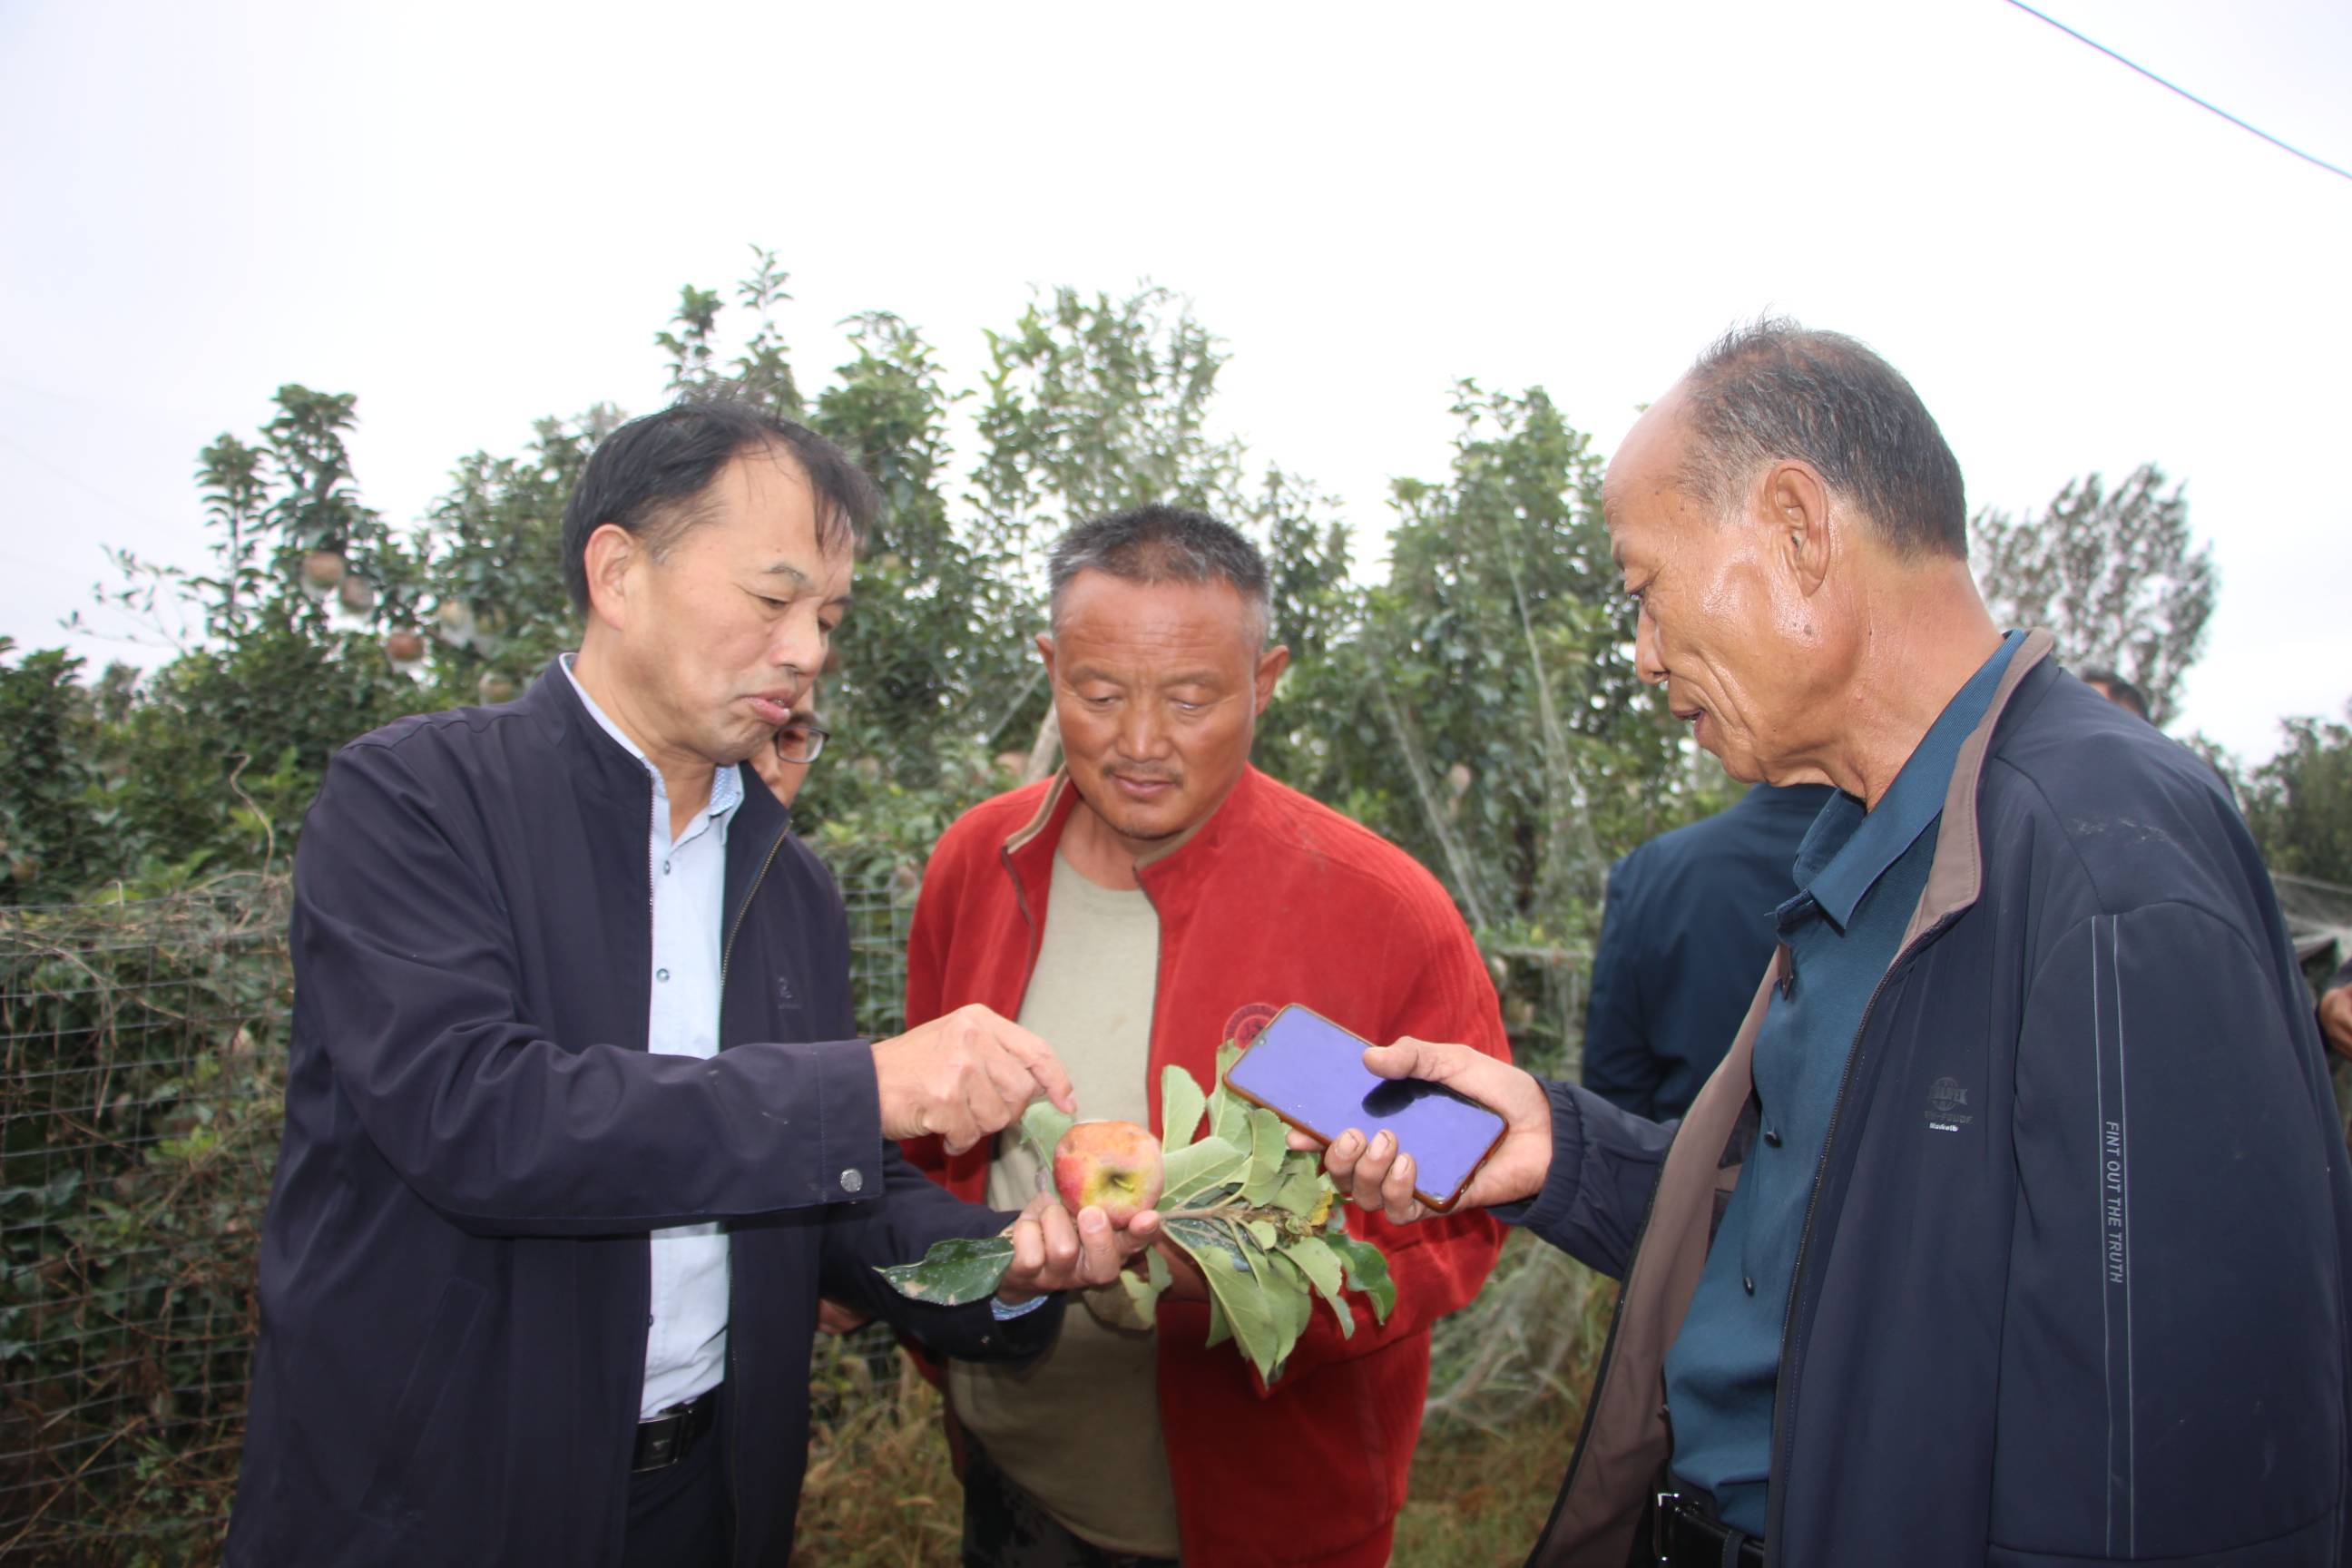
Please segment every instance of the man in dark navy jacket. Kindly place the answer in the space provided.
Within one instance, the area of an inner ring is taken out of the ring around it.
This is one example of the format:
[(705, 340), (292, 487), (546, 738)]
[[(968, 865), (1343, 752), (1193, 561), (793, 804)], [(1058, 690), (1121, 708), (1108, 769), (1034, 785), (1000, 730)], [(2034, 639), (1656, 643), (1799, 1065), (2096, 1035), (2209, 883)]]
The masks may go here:
[(1013, 1222), (1014, 1260), (993, 1300), (952, 1309), (908, 1302), (875, 1274), (944, 1238), (999, 1233), (1010, 1216), (955, 1201), (902, 1163), (895, 1141), (935, 1132), (961, 1149), (995, 1133), (1039, 1093), (1068, 1104), (1068, 1079), (1043, 1041), (979, 1007), (872, 1045), (852, 1037), (845, 917), (835, 888), (744, 761), (788, 722), (848, 604), (852, 553), (875, 491), (843, 453), (804, 429), (735, 403), (684, 404), (620, 428), (597, 447), (565, 514), (566, 570), (586, 633), (518, 702), (401, 721), (340, 752), (308, 817), (295, 868), (295, 1009), (284, 1142), (261, 1250), (261, 1330), (228, 1561), (245, 1564), (777, 1564), (789, 1558), (806, 1438), (809, 1351), (820, 1291), (859, 1305), (950, 1356), (1034, 1356), (1059, 1329), (1059, 1289), (1106, 1282), (1157, 1232), (1156, 1215), (1114, 1232), (1097, 1208), (1073, 1218), (1042, 1197)]
[[(1627, 1563), (1997, 1568), (2135, 1563), (2324, 1565), (2352, 1561), (2352, 1170), (2335, 1126), (2310, 1001), (2259, 856), (2210, 768), (2054, 667), (2047, 634), (2000, 633), (1968, 576), (1958, 466), (1908, 382), (1853, 339), (1769, 321), (1729, 334), (1637, 424), (1606, 476), (1604, 517), (1638, 616), (1636, 666), (1736, 776), (1837, 786), (1801, 851), (1771, 961), (1733, 1047), (1675, 1128), (1454, 1046), (1407, 1040), (1366, 1053), (1377, 1071), (1443, 1082), (1504, 1112), (1506, 1138), (1465, 1194), (1625, 1281), (1570, 1474), (1530, 1562), (1621, 1568)], [(1344, 1133), (1326, 1161), (1359, 1201), (1414, 1219), (1412, 1161)]]
[(1775, 785), (1759, 783), (1726, 811), (1657, 837), (1620, 858), (1609, 874), (1602, 928), (1594, 957), (1583, 1045), (1582, 1084), (1625, 1110), (1660, 1121), (1679, 1118), (1729, 1047), (1775, 940), (1771, 912), (1795, 890), (1790, 872), (1800, 844), (1832, 791), (1825, 784)]

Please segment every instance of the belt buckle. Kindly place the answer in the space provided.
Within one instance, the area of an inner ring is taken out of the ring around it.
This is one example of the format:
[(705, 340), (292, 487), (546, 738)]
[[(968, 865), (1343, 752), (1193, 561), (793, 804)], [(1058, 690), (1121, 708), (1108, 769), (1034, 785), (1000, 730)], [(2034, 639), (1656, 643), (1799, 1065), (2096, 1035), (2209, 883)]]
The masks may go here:
[(1654, 1492), (1654, 1509), (1652, 1523), (1652, 1547), (1657, 1568), (1671, 1568), (1672, 1557), (1668, 1530), (1669, 1512), (1682, 1502), (1682, 1493), (1661, 1489)]

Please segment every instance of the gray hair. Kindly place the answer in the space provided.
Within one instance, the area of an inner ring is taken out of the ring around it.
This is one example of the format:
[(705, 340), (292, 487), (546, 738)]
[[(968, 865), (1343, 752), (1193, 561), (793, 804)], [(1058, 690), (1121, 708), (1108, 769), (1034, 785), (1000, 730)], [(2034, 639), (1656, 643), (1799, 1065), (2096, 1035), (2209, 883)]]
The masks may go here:
[(1051, 611), (1056, 627), (1067, 586), (1081, 572), (1095, 571), (1127, 581), (1147, 584), (1227, 583), (1237, 592), (1252, 618), (1252, 644), (1263, 644), (1270, 621), (1270, 578), (1263, 555), (1237, 529), (1203, 512), (1154, 503), (1092, 520), (1074, 529), (1052, 548), (1048, 563)]
[(1960, 469), (1935, 421), (1907, 380), (1864, 343), (1841, 333), (1809, 330), (1786, 318), (1767, 318), (1732, 329), (1701, 355), (1683, 381), (1692, 449), (1680, 477), (1685, 489), (1722, 510), (1736, 504), (1739, 489), (1767, 463), (1794, 457), (1813, 466), (1832, 489), (1861, 507), (1898, 555), (1967, 557), (1965, 497)]

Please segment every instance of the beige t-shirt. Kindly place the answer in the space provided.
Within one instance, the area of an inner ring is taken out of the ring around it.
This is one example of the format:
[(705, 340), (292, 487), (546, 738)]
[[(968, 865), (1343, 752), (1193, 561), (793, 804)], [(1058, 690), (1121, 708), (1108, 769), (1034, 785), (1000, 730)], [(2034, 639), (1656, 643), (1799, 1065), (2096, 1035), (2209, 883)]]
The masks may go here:
[[(1175, 1505), (1160, 1427), (1156, 1380), (1156, 1348), (1150, 1334), (1108, 1327), (1074, 1298), (1055, 1348), (1039, 1362), (1016, 1369), (950, 1361), (949, 1392), (958, 1415), (1000, 1468), (1073, 1532), (1115, 1552), (1169, 1558), (1180, 1556)], [(1058, 855), (1055, 858), (1043, 945), (1017, 1021), (1049, 1042), (1071, 1077), (1082, 1116), (1148, 1123), (1147, 1075), (1160, 936), (1158, 915), (1141, 890), (1114, 890), (1093, 883)], [(999, 1138), (986, 1194), (992, 1206), (1017, 1210), (1038, 1191), (1039, 1166), (1015, 1132)]]

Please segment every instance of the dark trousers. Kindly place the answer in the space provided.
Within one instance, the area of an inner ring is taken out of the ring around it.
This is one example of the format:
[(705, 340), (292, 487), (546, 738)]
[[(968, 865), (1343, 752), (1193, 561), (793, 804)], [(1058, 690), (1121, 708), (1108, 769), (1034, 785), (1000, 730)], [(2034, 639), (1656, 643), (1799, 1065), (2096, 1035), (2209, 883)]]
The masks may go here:
[(961, 1561), (965, 1568), (1181, 1568), (1175, 1560), (1118, 1553), (1092, 1544), (1072, 1533), (990, 1460), (983, 1448), (967, 1433), (963, 1435), (964, 1537)]
[(631, 1475), (623, 1568), (728, 1568), (734, 1526), (724, 1458), (731, 1415), (728, 1392), (722, 1384), (715, 1420), (683, 1458), (667, 1468)]

